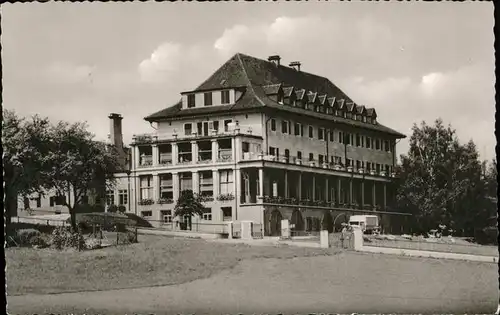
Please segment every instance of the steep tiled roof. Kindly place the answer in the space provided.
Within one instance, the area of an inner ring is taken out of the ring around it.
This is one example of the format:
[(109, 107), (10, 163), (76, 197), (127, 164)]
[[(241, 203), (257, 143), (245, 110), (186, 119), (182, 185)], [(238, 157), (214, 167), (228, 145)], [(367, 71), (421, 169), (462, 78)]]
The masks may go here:
[(361, 105), (356, 105), (356, 110), (357, 114), (363, 114), (365, 110), (365, 106)]
[(316, 101), (317, 93), (313, 92), (310, 91), (307, 95), (308, 97), (308, 101), (312, 103), (314, 103)]
[(366, 113), (367, 117), (377, 117), (376, 113), (374, 108), (368, 108), (367, 110), (366, 108)]
[(346, 106), (348, 112), (353, 112), (355, 109), (355, 104), (351, 102), (352, 103), (347, 103)]
[(229, 88), (238, 88), (244, 94), (232, 105), (190, 108), (181, 110), (181, 100), (174, 105), (145, 117), (146, 121), (155, 121), (219, 113), (229, 111), (233, 112), (251, 110), (259, 108), (268, 108), (295, 113), (301, 115), (311, 116), (337, 123), (362, 127), (392, 134), (400, 137), (405, 136), (380, 124), (369, 124), (351, 120), (329, 114), (320, 113), (305, 109), (279, 104), (267, 96), (277, 93), (281, 87), (285, 97), (290, 97), (294, 92), (299, 100), (305, 96), (315, 100), (319, 94), (322, 98), (327, 99), (330, 105), (336, 102), (339, 109), (343, 109), (344, 104), (351, 103), (351, 109), (355, 108), (354, 102), (342, 91), (329, 80), (323, 77), (294, 69), (242, 54), (236, 54), (219, 68), (206, 80), (192, 92), (196, 92)]
[(306, 91), (303, 89), (299, 89), (301, 90), (295, 90), (296, 95), (297, 99), (298, 100), (302, 100), (306, 94)]
[(263, 86), (264, 92), (265, 90), (266, 95), (273, 95), (278, 94), (278, 92), (281, 86), (281, 84), (273, 84), (271, 85)]
[(284, 93), (284, 97), (290, 97), (292, 94), (294, 90), (294, 87), (284, 87), (283, 89)]
[(319, 101), (321, 105), (325, 105), (326, 99), (327, 99), (327, 95), (326, 94), (318, 96)]

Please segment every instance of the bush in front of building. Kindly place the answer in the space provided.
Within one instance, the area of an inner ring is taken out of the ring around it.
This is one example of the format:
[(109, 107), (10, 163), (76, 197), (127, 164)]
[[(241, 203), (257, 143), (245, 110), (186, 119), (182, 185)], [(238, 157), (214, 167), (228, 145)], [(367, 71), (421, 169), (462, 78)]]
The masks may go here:
[(52, 232), (50, 245), (55, 249), (60, 250), (70, 248), (81, 250), (85, 248), (85, 241), (82, 234), (78, 231), (72, 233), (69, 228), (65, 227), (58, 227)]

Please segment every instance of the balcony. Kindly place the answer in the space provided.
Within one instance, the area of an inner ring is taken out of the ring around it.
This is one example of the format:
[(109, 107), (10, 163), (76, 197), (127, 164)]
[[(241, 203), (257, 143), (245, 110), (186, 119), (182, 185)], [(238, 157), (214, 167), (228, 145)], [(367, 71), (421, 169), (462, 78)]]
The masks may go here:
[(153, 165), (153, 159), (152, 155), (141, 155), (139, 159), (139, 167), (149, 167)]
[(159, 164), (162, 165), (171, 165), (173, 161), (171, 153), (160, 153), (159, 158)]
[(228, 148), (230, 149), (219, 149), (217, 162), (229, 162), (233, 160), (232, 153), (232, 149)]

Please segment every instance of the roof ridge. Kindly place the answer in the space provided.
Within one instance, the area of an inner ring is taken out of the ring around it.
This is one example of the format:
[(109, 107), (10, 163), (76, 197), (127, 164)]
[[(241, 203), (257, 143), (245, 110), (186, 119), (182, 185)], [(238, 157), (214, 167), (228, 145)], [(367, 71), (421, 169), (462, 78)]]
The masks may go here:
[(236, 53), (237, 58), (242, 68), (246, 79), (252, 92), (254, 96), (261, 104), (261, 105), (265, 106), (265, 104), (256, 93), (254, 89), (253, 85), (248, 76), (246, 69), (240, 56), (241, 53)]

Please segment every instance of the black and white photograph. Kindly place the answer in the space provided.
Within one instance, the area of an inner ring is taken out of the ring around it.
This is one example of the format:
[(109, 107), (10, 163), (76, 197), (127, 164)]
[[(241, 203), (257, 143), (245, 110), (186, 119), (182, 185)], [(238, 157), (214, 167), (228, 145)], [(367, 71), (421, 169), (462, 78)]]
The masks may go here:
[(2, 124), (6, 298), (6, 314), (160, 314), (167, 315), (190, 314), (500, 314), (496, 137), (494, 4), (490, 2), (366, 2), (360, 1), (84, 2), (4, 3), (1, 7)]

